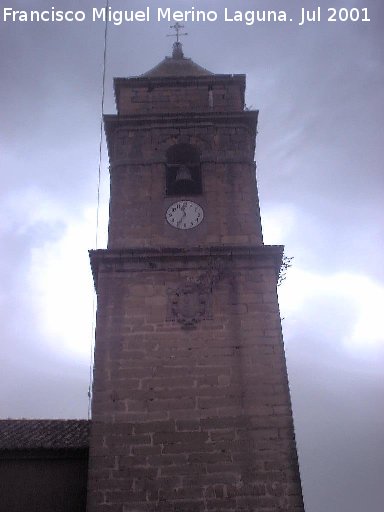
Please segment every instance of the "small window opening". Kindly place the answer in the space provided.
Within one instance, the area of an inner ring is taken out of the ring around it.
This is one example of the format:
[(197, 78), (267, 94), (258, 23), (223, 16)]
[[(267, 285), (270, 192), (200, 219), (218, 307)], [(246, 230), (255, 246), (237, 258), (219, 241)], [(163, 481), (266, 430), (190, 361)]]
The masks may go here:
[(213, 87), (211, 84), (208, 88), (208, 101), (209, 107), (211, 110), (214, 106), (213, 88)]
[(193, 146), (189, 144), (177, 144), (168, 149), (166, 156), (166, 196), (177, 196), (200, 195), (202, 192), (202, 183), (200, 157), (198, 150)]

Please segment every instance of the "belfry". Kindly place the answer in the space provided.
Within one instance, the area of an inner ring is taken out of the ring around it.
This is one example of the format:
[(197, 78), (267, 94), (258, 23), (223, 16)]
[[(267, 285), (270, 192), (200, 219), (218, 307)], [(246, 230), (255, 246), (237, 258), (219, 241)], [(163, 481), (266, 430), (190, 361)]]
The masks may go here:
[(91, 263), (98, 300), (88, 486), (87, 512), (236, 512), (241, 511), (304, 512), (276, 287), (283, 254), (283, 247), (263, 245), (254, 158), (258, 112), (244, 109), (245, 75), (213, 74), (184, 56), (181, 43), (177, 40), (170, 56), (142, 76), (114, 79), (117, 114), (104, 116), (110, 162), (111, 189), (108, 249), (90, 251)]

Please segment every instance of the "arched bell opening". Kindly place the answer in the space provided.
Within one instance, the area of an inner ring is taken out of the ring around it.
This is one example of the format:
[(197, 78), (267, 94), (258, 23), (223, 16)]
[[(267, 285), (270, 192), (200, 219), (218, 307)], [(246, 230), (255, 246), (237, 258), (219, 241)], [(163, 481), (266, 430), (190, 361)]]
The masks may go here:
[(180, 143), (173, 146), (168, 149), (166, 153), (166, 196), (185, 196), (200, 195), (202, 192), (202, 183), (200, 157), (198, 150), (193, 146), (189, 144)]

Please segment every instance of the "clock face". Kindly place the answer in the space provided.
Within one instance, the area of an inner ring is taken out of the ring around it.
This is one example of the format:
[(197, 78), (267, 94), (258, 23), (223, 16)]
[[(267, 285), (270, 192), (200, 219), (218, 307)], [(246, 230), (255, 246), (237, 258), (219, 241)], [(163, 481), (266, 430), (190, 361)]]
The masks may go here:
[(168, 209), (166, 213), (166, 218), (168, 223), (172, 226), (179, 229), (190, 229), (195, 227), (201, 223), (203, 219), (204, 215), (203, 210), (201, 206), (191, 201), (186, 200), (182, 200), (175, 203), (171, 205)]

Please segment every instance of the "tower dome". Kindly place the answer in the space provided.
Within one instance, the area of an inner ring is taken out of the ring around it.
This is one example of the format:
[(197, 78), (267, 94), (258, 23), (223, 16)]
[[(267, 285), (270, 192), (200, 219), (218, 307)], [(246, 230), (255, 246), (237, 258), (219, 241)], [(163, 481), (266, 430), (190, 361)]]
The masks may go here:
[(181, 76), (197, 76), (212, 75), (213, 73), (199, 65), (189, 58), (185, 58), (182, 47), (182, 43), (176, 41), (173, 45), (172, 57), (166, 57), (157, 65), (142, 75), (144, 77), (163, 77), (172, 76), (176, 77)]

